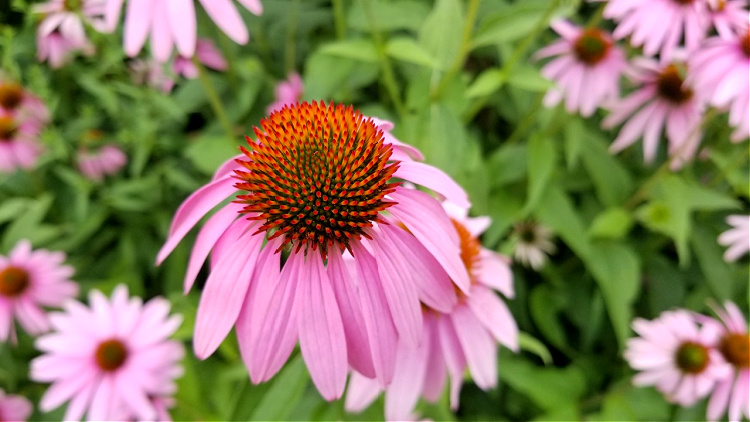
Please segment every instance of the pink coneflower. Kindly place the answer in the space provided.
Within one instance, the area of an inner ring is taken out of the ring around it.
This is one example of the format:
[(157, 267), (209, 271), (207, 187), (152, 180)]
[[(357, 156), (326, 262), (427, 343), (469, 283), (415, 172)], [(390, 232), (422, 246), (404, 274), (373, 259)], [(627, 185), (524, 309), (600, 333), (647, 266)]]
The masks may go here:
[(275, 88), (275, 100), (266, 109), (266, 113), (269, 115), (275, 111), (281, 110), (285, 105), (290, 105), (296, 103), (301, 100), (304, 88), (302, 80), (299, 74), (293, 73), (289, 75), (287, 80), (279, 82)]
[(712, 37), (708, 39), (700, 49), (691, 56), (689, 63), (696, 91), (708, 100), (712, 105), (729, 111), (729, 122), (735, 129), (731, 138), (735, 143), (750, 137), (750, 69), (750, 29), (746, 29), (731, 38)]
[(23, 240), (18, 243), (6, 258), (0, 255), (0, 341), (15, 340), (16, 335), (13, 318), (17, 319), (22, 328), (31, 335), (37, 335), (49, 330), (49, 321), (41, 307), (59, 307), (67, 300), (77, 295), (79, 286), (69, 279), (73, 273), (73, 268), (64, 264), (65, 254), (61, 252), (51, 252), (44, 250), (32, 250), (30, 242)]
[[(477, 237), (490, 225), (488, 217), (468, 218), (465, 210), (448, 204), (448, 211), (460, 240), (462, 261), (471, 277), (471, 285), (468, 294), (458, 293), (456, 304), (449, 310), (440, 310), (423, 303), (424, 333), (418, 347), (400, 343), (396, 357), (396, 366), (392, 382), (385, 390), (385, 415), (387, 420), (410, 420), (420, 395), (430, 401), (436, 401), (443, 389), (447, 374), (451, 380), (451, 407), (457, 408), (464, 370), (468, 367), (477, 386), (483, 389), (493, 388), (497, 381), (497, 341), (517, 352), (518, 348), (518, 330), (514, 318), (506, 306), (493, 290), (497, 290), (508, 297), (514, 297), (512, 274), (508, 265), (508, 259), (483, 248)], [(353, 371), (347, 395), (346, 408), (351, 411), (361, 411), (375, 399), (383, 384)]]
[(38, 125), (42, 125), (47, 123), (49, 119), (49, 113), (47, 108), (41, 99), (31, 93), (16, 82), (0, 74), (0, 112), (4, 115), (13, 115), (16, 119), (23, 120), (29, 119)]
[(549, 255), (555, 253), (557, 249), (554, 243), (552, 242), (553, 234), (551, 230), (545, 226), (533, 221), (528, 221), (521, 223), (517, 223), (514, 228), (511, 239), (514, 243), (514, 258), (524, 266), (537, 270), (541, 269), (547, 261)]
[(721, 319), (723, 325), (719, 324), (713, 320), (708, 323), (714, 322), (719, 325), (722, 335), (717, 345), (719, 350), (726, 361), (732, 365), (734, 369), (733, 373), (719, 382), (714, 389), (708, 404), (707, 413), (707, 420), (716, 421), (727, 412), (729, 422), (738, 422), (744, 413), (745, 418), (750, 419), (750, 337), (746, 320), (739, 308), (733, 302), (726, 302), (723, 309), (717, 309), (717, 313)]
[[(224, 57), (211, 40), (207, 39), (199, 39), (196, 45), (195, 56), (205, 66), (218, 71), (224, 71), (227, 67), (227, 63)], [(174, 61), (172, 67), (174, 73), (182, 76), (188, 79), (195, 79), (198, 75), (198, 69), (189, 57), (178, 56)]]
[(731, 366), (725, 361), (720, 352), (712, 347), (720, 340), (721, 331), (713, 324), (706, 324), (699, 326), (693, 315), (685, 310), (677, 310), (663, 312), (657, 319), (650, 321), (639, 318), (634, 319), (633, 328), (640, 337), (629, 339), (623, 356), (635, 370), (642, 371), (633, 378), (634, 386), (648, 386), (653, 385), (671, 402), (686, 406), (690, 406), (709, 394), (717, 382), (726, 378), (731, 372)]
[[(141, 50), (150, 34), (152, 55), (158, 62), (167, 62), (174, 45), (180, 54), (185, 57), (193, 57), (196, 49), (197, 25), (193, 1), (133, 0), (128, 0), (124, 26), (124, 46), (127, 56), (134, 57)], [(248, 31), (242, 18), (231, 0), (199, 0), (210, 18), (233, 40), (240, 44), (246, 44), (249, 38)], [(107, 0), (106, 22), (109, 28), (115, 28), (124, 0)], [(238, 0), (242, 5), (253, 14), (259, 15), (263, 12), (260, 0)]]
[(617, 21), (618, 25), (613, 33), (614, 38), (619, 40), (629, 36), (631, 45), (636, 46), (643, 46), (643, 51), (646, 56), (653, 56), (659, 53), (662, 61), (672, 60), (674, 52), (684, 37), (684, 45), (688, 51), (695, 50), (705, 36), (708, 27), (707, 6), (703, 0), (659, 0), (645, 1), (623, 0), (609, 0), (604, 10), (603, 17)]
[(38, 144), (37, 137), (39, 133), (40, 124), (29, 119), (21, 119), (13, 114), (8, 113), (0, 109), (0, 173), (10, 173), (15, 171), (20, 168), (27, 169), (33, 167), (42, 151), (42, 147)]
[(623, 126), (610, 148), (611, 152), (617, 153), (635, 142), (638, 138), (643, 137), (644, 161), (650, 164), (655, 158), (661, 133), (665, 130), (669, 145), (668, 149), (672, 160), (672, 169), (678, 169), (695, 155), (702, 136), (701, 121), (704, 105), (696, 96), (690, 82), (686, 80), (684, 67), (678, 63), (670, 63), (662, 66), (649, 58), (636, 59), (631, 77), (640, 85), (639, 89), (622, 100), (612, 105), (612, 113), (603, 120), (603, 127), (611, 128), (629, 119)]
[(5, 421), (9, 421), (22, 422), (26, 421), (31, 414), (33, 409), (31, 403), (24, 397), (16, 395), (6, 395), (4, 391), (0, 388), (0, 420)]
[(90, 308), (76, 301), (66, 302), (64, 312), (52, 313), (49, 319), (55, 331), (37, 339), (36, 346), (44, 354), (31, 362), (30, 378), (35, 381), (53, 383), (40, 401), (40, 409), (47, 412), (70, 400), (64, 420), (81, 420), (85, 412), (89, 420), (154, 420), (158, 413), (156, 400), (169, 397), (177, 390), (174, 381), (182, 372), (179, 362), (184, 354), (182, 344), (169, 338), (181, 324), (181, 316), (169, 316), (170, 303), (162, 298), (155, 298), (143, 304), (139, 297), (129, 298), (126, 286), (120, 285), (114, 290), (110, 299), (95, 289), (89, 293)]
[(127, 162), (127, 157), (120, 148), (113, 144), (109, 144), (95, 150), (85, 149), (79, 149), (77, 159), (79, 171), (90, 180), (99, 182), (103, 180), (104, 176), (116, 174)]
[(79, 51), (86, 55), (90, 55), (94, 53), (94, 47), (91, 43), (80, 44), (64, 37), (60, 32), (54, 31), (47, 34), (43, 34), (38, 30), (37, 37), (37, 60), (41, 63), (47, 62), (50, 67), (54, 69), (60, 68), (67, 64), (73, 56), (74, 53)]
[(128, 66), (134, 83), (138, 85), (147, 85), (157, 89), (164, 93), (170, 93), (176, 81), (164, 70), (165, 64), (156, 61), (152, 59), (135, 59), (130, 62)]
[[(243, 154), (219, 168), (212, 182), (195, 192), (178, 208), (166, 243), (156, 259), (161, 263), (185, 235), (207, 213), (229, 197), (237, 199), (219, 209), (200, 231), (189, 262), (185, 288), (189, 289), (207, 255), (213, 249), (212, 268), (199, 304), (194, 341), (196, 355), (203, 359), (213, 352), (235, 323), (242, 354), (254, 382), (266, 381), (284, 364), (299, 337), (301, 351), (317, 388), (326, 399), (334, 399), (342, 395), (348, 367), (346, 331), (353, 326), (369, 340), (367, 353), (377, 365), (392, 358), (393, 350), (379, 338), (393, 325), (403, 341), (416, 345), (422, 337), (422, 319), (417, 286), (427, 270), (425, 261), (415, 259), (411, 245), (417, 245), (465, 291), (470, 287), (469, 276), (459, 257), (459, 240), (440, 204), (429, 194), (401, 186), (393, 177), (413, 182), (441, 193), (461, 206), (469, 207), (465, 192), (446, 174), (424, 163), (393, 160), (392, 152), (400, 147), (384, 142), (383, 132), (370, 120), (351, 107), (313, 102), (293, 104), (261, 120), (261, 128), (254, 128), (258, 141), (247, 139), (253, 151), (241, 147)], [(356, 286), (347, 271), (342, 256), (344, 251), (351, 253), (358, 278), (366, 281)], [(342, 309), (353, 307), (363, 319), (342, 321)], [(409, 232), (385, 223), (385, 210), (405, 225)], [(450, 294), (452, 287), (448, 284), (433, 287), (432, 295)], [(343, 286), (346, 298), (339, 295), (333, 286)], [(289, 255), (281, 269), (281, 254)]]
[(613, 44), (610, 35), (598, 29), (583, 29), (563, 20), (554, 22), (551, 26), (562, 38), (537, 52), (534, 57), (539, 58), (558, 56), (542, 68), (542, 74), (548, 79), (555, 81), (557, 86), (548, 91), (544, 99), (544, 105), (548, 107), (556, 105), (564, 98), (566, 110), (570, 113), (580, 112), (582, 116), (590, 116), (598, 106), (606, 101), (618, 99), (620, 77), (626, 65), (625, 56), (621, 49)]
[(733, 38), (736, 31), (740, 32), (748, 26), (748, 22), (749, 12), (745, 8), (747, 4), (747, 0), (706, 0), (710, 15), (710, 19), (719, 36), (723, 38)]
[(51, 67), (58, 68), (66, 64), (71, 54), (76, 51), (82, 51), (86, 54), (93, 54), (94, 47), (87, 38), (84, 26), (84, 22), (101, 31), (105, 29), (103, 19), (105, 0), (50, 0), (45, 3), (34, 5), (32, 9), (34, 13), (43, 14), (44, 18), (37, 30), (37, 59), (41, 62), (48, 61)]
[(718, 239), (718, 243), (729, 248), (724, 252), (724, 260), (728, 262), (734, 262), (750, 251), (750, 216), (744, 215), (732, 215), (727, 217), (726, 221), (732, 228), (722, 233)]

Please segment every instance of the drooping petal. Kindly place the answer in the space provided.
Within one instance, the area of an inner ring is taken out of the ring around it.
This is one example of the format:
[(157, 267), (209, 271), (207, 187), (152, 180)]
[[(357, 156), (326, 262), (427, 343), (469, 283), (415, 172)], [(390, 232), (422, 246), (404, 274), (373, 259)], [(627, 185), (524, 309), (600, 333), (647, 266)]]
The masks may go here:
[(504, 257), (491, 251), (483, 248), (480, 252), (480, 260), (476, 270), (477, 272), (477, 280), (483, 284), (500, 292), (508, 298), (514, 298), (513, 275), (507, 261)]
[(387, 388), (385, 396), (385, 413), (386, 419), (391, 421), (404, 420), (409, 420), (417, 403), (424, 384), (429, 354), (428, 344), (423, 340), (418, 348), (414, 348), (403, 342), (399, 342), (395, 375), (392, 382)]
[(376, 380), (364, 376), (356, 372), (352, 372), (350, 378), (344, 405), (347, 411), (357, 413), (367, 408), (377, 398), (381, 391), (381, 388)]
[(248, 32), (244, 22), (235, 7), (230, 0), (199, 0), (209, 16), (223, 32), (233, 40), (239, 44), (247, 44), (249, 37)]
[(152, 23), (153, 3), (151, 0), (132, 0), (128, 2), (127, 6), (124, 30), (124, 49), (127, 55), (131, 57), (135, 57), (144, 45), (147, 38), (150, 27)]
[(466, 366), (466, 358), (450, 317), (444, 316), (440, 316), (436, 321), (438, 336), (450, 379), (450, 405), (453, 410), (458, 408), (459, 395), (463, 380), (463, 373)]
[(518, 329), (515, 320), (504, 302), (491, 290), (482, 286), (474, 286), (470, 295), (467, 299), (467, 303), (474, 315), (494, 337), (498, 341), (514, 351), (518, 352)]
[(497, 361), (496, 344), (488, 332), (467, 306), (458, 306), (451, 315), (455, 332), (460, 343), (473, 378), (477, 385), (484, 390), (494, 387), (497, 382)]
[(434, 316), (425, 313), (425, 343), (428, 348), (429, 352), (427, 359), (427, 366), (423, 388), (423, 394), (426, 401), (435, 402), (439, 399), (445, 385), (446, 377), (446, 365), (442, 350), (436, 321)]
[(168, 16), (169, 20), (168, 24), (171, 29), (177, 48), (181, 56), (188, 57), (192, 57), (195, 52), (196, 44), (196, 19), (193, 1), (173, 0), (168, 0)]
[(394, 174), (394, 176), (428, 188), (438, 193), (460, 207), (466, 208), (470, 208), (471, 205), (468, 199), (468, 196), (462, 187), (443, 171), (433, 166), (423, 163), (411, 161), (404, 161), (399, 164), (399, 167)]

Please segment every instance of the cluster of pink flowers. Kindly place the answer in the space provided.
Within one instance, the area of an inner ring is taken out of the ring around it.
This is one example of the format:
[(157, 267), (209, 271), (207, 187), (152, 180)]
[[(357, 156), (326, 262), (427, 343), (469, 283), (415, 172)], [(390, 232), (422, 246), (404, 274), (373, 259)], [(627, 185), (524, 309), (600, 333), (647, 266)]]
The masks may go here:
[[(563, 38), (537, 52), (537, 58), (557, 56), (543, 67), (542, 74), (557, 83), (545, 96), (544, 105), (552, 106), (564, 100), (567, 112), (589, 116), (600, 106), (611, 112), (603, 122), (605, 129), (623, 125), (611, 148), (611, 152), (619, 152), (642, 138), (644, 159), (648, 164), (655, 159), (662, 134), (666, 135), (672, 169), (678, 169), (694, 157), (701, 141), (703, 118), (707, 105), (729, 113), (729, 122), (735, 129), (731, 139), (736, 142), (750, 138), (750, 81), (747, 76), (750, 71), (750, 13), (745, 2), (738, 0), (697, 0), (693, 1), (663, 0), (648, 2), (625, 0), (609, 0), (604, 8), (604, 17), (615, 20), (618, 24), (612, 35), (596, 28), (580, 28), (566, 21), (557, 21), (551, 26)], [(613, 42), (627, 37), (632, 46), (641, 47), (645, 57), (637, 57), (628, 62), (623, 50)], [(627, 76), (634, 85), (635, 90), (624, 98), (619, 98), (621, 75)], [(709, 36), (714, 29), (717, 35)]]
[(710, 395), (706, 416), (708, 421), (716, 421), (726, 413), (730, 422), (739, 421), (743, 416), (750, 419), (750, 337), (746, 320), (739, 308), (734, 303), (726, 302), (723, 309), (716, 309), (719, 320), (684, 310), (667, 311), (652, 321), (637, 318), (632, 325), (639, 337), (629, 339), (624, 355), (629, 364), (639, 372), (632, 380), (636, 386), (654, 386), (671, 402), (687, 407)]
[(33, 167), (43, 150), (38, 139), (40, 132), (49, 120), (49, 113), (43, 102), (18, 83), (0, 73), (0, 173), (11, 173), (20, 168), (27, 169)]
[(47, 61), (51, 67), (58, 68), (67, 63), (73, 53), (80, 51), (88, 55), (93, 54), (95, 48), (90, 42), (86, 34), (85, 26), (91, 26), (99, 31), (109, 31), (104, 22), (105, 0), (49, 0), (45, 3), (34, 5), (33, 12), (42, 15), (43, 19), (37, 30), (37, 57), (40, 62)]

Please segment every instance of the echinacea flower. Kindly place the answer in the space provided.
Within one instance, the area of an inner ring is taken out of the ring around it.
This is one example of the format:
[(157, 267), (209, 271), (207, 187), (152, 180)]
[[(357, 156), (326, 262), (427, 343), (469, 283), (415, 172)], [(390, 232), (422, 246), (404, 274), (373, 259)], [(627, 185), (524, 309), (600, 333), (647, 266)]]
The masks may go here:
[(291, 73), (286, 80), (279, 82), (275, 88), (275, 100), (266, 109), (266, 114), (270, 114), (281, 109), (286, 105), (291, 105), (301, 100), (304, 88), (302, 80), (299, 74), (295, 73)]
[(104, 179), (104, 176), (116, 174), (127, 162), (127, 157), (120, 148), (113, 144), (109, 144), (93, 150), (87, 148), (78, 150), (77, 162), (79, 170), (85, 176), (93, 181), (100, 181)]
[(86, 36), (84, 22), (89, 24), (99, 31), (105, 30), (103, 20), (105, 0), (49, 0), (44, 3), (33, 5), (32, 12), (45, 16), (37, 29), (37, 57), (40, 62), (48, 61), (53, 68), (58, 68), (66, 63), (72, 52), (81, 51), (88, 54), (92, 53), (94, 48)]
[(85, 55), (91, 55), (95, 52), (93, 45), (89, 43), (81, 44), (64, 37), (60, 32), (54, 31), (47, 34), (42, 34), (38, 30), (37, 39), (37, 60), (41, 63), (47, 62), (50, 67), (54, 69), (61, 68), (69, 62), (75, 52), (81, 52)]
[(51, 252), (43, 249), (33, 250), (29, 241), (21, 240), (6, 257), (0, 255), (0, 341), (4, 342), (8, 340), (15, 341), (14, 317), (26, 332), (32, 335), (40, 334), (49, 330), (50, 326), (47, 316), (41, 307), (59, 307), (67, 300), (76, 296), (78, 292), (78, 285), (69, 279), (73, 273), (73, 268), (64, 264), (65, 254), (61, 252)]
[(750, 137), (750, 68), (750, 29), (746, 28), (743, 32), (738, 33), (730, 38), (716, 37), (709, 38), (700, 49), (691, 56), (689, 64), (696, 91), (708, 100), (711, 105), (729, 111), (729, 122), (735, 129), (731, 137), (733, 142), (738, 142)]
[(163, 406), (160, 402), (172, 396), (176, 390), (175, 379), (183, 373), (179, 363), (184, 354), (182, 344), (169, 338), (177, 329), (182, 321), (179, 315), (169, 316), (170, 303), (162, 298), (154, 298), (144, 304), (139, 297), (129, 297), (126, 286), (120, 284), (113, 292), (110, 300), (98, 290), (92, 290), (89, 295), (90, 308), (76, 301), (67, 301), (62, 312), (51, 313), (50, 320), (54, 331), (37, 339), (36, 347), (44, 353), (31, 362), (30, 378), (35, 381), (52, 383), (40, 402), (40, 410), (47, 412), (69, 400), (64, 420), (81, 420), (85, 412), (88, 420), (154, 420)]
[[(212, 41), (208, 39), (199, 39), (196, 44), (195, 57), (205, 66), (218, 71), (226, 70), (227, 66), (227, 62), (220, 51), (216, 47)], [(197, 68), (190, 57), (179, 56), (173, 61), (172, 69), (175, 74), (180, 75), (188, 79), (193, 79), (198, 77), (199, 72)]]
[(28, 119), (39, 125), (47, 124), (49, 117), (49, 113), (47, 108), (42, 100), (30, 92), (18, 83), (0, 74), (0, 111), (6, 115), (13, 115), (15, 119), (23, 120)]
[(10, 173), (15, 171), (20, 168), (27, 169), (32, 168), (41, 154), (43, 150), (37, 139), (40, 128), (40, 123), (27, 118), (23, 120), (20, 116), (0, 110), (0, 173)]
[[(495, 387), (497, 380), (497, 342), (513, 350), (518, 351), (518, 330), (515, 320), (507, 307), (496, 294), (495, 290), (510, 298), (514, 296), (513, 282), (508, 259), (482, 247), (478, 237), (490, 225), (489, 217), (468, 218), (465, 209), (446, 203), (446, 210), (452, 218), (452, 222), (460, 239), (461, 258), (471, 278), (471, 286), (467, 294), (458, 291), (454, 306), (449, 309), (436, 309), (425, 303), (421, 304), (425, 327), (422, 339), (417, 347), (403, 343), (399, 343), (393, 380), (385, 389), (385, 415), (387, 420), (413, 420), (413, 411), (420, 396), (433, 403), (438, 399), (449, 375), (451, 387), (451, 407), (457, 409), (464, 373), (467, 366), (474, 380), (479, 387), (486, 390)], [(383, 388), (380, 382), (353, 371), (350, 381), (345, 405), (347, 410), (357, 412), (369, 406)], [(358, 280), (362, 283), (368, 280)]]
[(634, 46), (642, 46), (645, 56), (654, 56), (659, 52), (662, 63), (673, 59), (673, 54), (684, 38), (684, 48), (690, 51), (696, 50), (705, 36), (708, 27), (707, 6), (704, 0), (657, 0), (645, 1), (623, 0), (608, 0), (602, 15), (606, 18), (615, 20), (618, 24), (613, 33), (613, 37), (619, 40), (629, 36), (630, 44)]
[(686, 78), (685, 74), (692, 71), (688, 66), (687, 70), (681, 63), (659, 64), (650, 58), (635, 59), (632, 77), (640, 87), (624, 99), (612, 105), (612, 113), (604, 119), (602, 126), (608, 129), (627, 121), (610, 147), (611, 152), (618, 153), (642, 137), (644, 161), (649, 164), (655, 159), (661, 134), (664, 130), (669, 143), (668, 150), (672, 158), (671, 169), (676, 170), (695, 155), (702, 137), (701, 122), (704, 104), (695, 94), (690, 82)]
[(743, 413), (746, 419), (750, 419), (750, 336), (746, 319), (738, 307), (733, 302), (726, 302), (723, 309), (716, 309), (723, 324), (715, 323), (721, 325), (722, 335), (717, 345), (719, 350), (724, 358), (734, 369), (733, 373), (718, 382), (709, 400), (707, 411), (707, 420), (716, 421), (726, 413), (730, 422), (739, 422)]
[(750, 216), (746, 215), (732, 215), (727, 217), (726, 221), (732, 228), (722, 233), (717, 240), (719, 244), (728, 247), (723, 256), (726, 262), (734, 262), (750, 251)]
[(33, 411), (31, 403), (24, 397), (16, 395), (8, 395), (0, 388), (0, 420), (5, 421), (23, 422), (27, 420)]
[(637, 386), (655, 386), (669, 401), (685, 407), (692, 405), (712, 391), (716, 383), (724, 379), (731, 374), (731, 367), (714, 346), (720, 338), (721, 332), (715, 324), (707, 324), (699, 325), (694, 316), (687, 310), (664, 311), (657, 319), (650, 321), (636, 317), (632, 327), (639, 336), (628, 340), (624, 356), (632, 368), (640, 372), (633, 377), (633, 384)]
[(521, 223), (517, 223), (514, 227), (511, 237), (514, 243), (514, 258), (524, 266), (537, 270), (541, 269), (547, 261), (547, 256), (556, 252), (557, 248), (552, 241), (553, 234), (550, 229), (543, 225), (532, 221), (529, 221)]
[(725, 38), (732, 38), (736, 32), (740, 32), (748, 26), (748, 20), (750, 12), (746, 8), (748, 4), (746, 0), (706, 0), (708, 5), (710, 20), (720, 37)]
[[(174, 45), (181, 56), (191, 57), (196, 53), (197, 25), (193, 1), (128, 0), (124, 26), (124, 46), (127, 56), (134, 57), (141, 50), (150, 34), (151, 46), (151, 53), (156, 60), (163, 63), (169, 58)], [(228, 37), (240, 44), (246, 44), (249, 38), (248, 30), (240, 14), (231, 0), (199, 0), (208, 15)], [(107, 0), (106, 22), (108, 27), (114, 29), (124, 0)], [(238, 0), (252, 14), (259, 15), (263, 12), (260, 0)]]
[(593, 28), (583, 29), (563, 20), (559, 20), (550, 25), (562, 38), (535, 53), (536, 58), (558, 56), (542, 68), (542, 75), (556, 82), (557, 86), (549, 90), (543, 100), (545, 106), (550, 107), (565, 99), (565, 108), (570, 113), (580, 112), (581, 116), (590, 116), (602, 103), (618, 99), (620, 78), (626, 64), (625, 56), (622, 50), (614, 44), (609, 34), (599, 29)]
[[(422, 277), (431, 271), (426, 260), (414, 259), (414, 244), (450, 276), (461, 290), (469, 291), (469, 275), (461, 261), (457, 234), (439, 202), (427, 193), (404, 187), (392, 178), (409, 181), (435, 191), (463, 207), (469, 206), (465, 192), (443, 172), (424, 163), (394, 160), (392, 153), (402, 147), (384, 142), (383, 131), (352, 107), (314, 102), (293, 104), (261, 120), (261, 127), (254, 129), (257, 141), (247, 138), (250, 149), (241, 148), (243, 154), (221, 166), (212, 181), (191, 195), (177, 210), (166, 242), (156, 260), (161, 263), (200, 218), (229, 198), (237, 199), (220, 207), (200, 231), (189, 261), (185, 288), (189, 289), (208, 254), (212, 251), (211, 268), (198, 308), (194, 341), (195, 354), (202, 359), (213, 353), (236, 322), (239, 346), (253, 382), (266, 381), (280, 369), (299, 339), (301, 352), (319, 391), (329, 401), (343, 393), (348, 367), (347, 335), (355, 329), (369, 343), (360, 345), (362, 355), (373, 362), (376, 375), (388, 382), (387, 365), (396, 349), (380, 335), (394, 326), (402, 341), (417, 344), (422, 337), (422, 319), (418, 287), (431, 282)], [(342, 256), (345, 250), (352, 255), (357, 278), (368, 281), (356, 284), (349, 275)], [(452, 293), (451, 284), (431, 285), (430, 294), (443, 297)], [(386, 223), (385, 210), (404, 225), (408, 231)], [(354, 308), (362, 320), (343, 318), (343, 308)], [(334, 286), (342, 286), (344, 295), (338, 294)], [(281, 266), (281, 255), (289, 258)]]

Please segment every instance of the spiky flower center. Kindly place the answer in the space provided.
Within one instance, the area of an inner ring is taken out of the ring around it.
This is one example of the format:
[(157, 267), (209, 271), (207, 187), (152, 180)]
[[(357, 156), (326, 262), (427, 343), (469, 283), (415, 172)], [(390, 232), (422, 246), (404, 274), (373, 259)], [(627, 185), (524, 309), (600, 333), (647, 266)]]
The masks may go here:
[(697, 343), (688, 341), (680, 345), (675, 354), (675, 358), (677, 367), (686, 373), (693, 374), (698, 374), (704, 371), (709, 362), (709, 357), (708, 350), (704, 345)]
[(124, 343), (117, 339), (111, 339), (101, 343), (98, 347), (95, 354), (96, 362), (103, 371), (113, 371), (121, 367), (127, 359), (128, 355), (128, 351)]
[(688, 5), (692, 4), (694, 0), (672, 0), (676, 3), (682, 5)]
[(29, 274), (25, 269), (14, 266), (9, 266), (0, 271), (0, 295), (8, 297), (14, 297), (18, 296), (25, 291), (29, 284)]
[(11, 82), (0, 82), (0, 106), (8, 110), (12, 110), (19, 106), (23, 99), (23, 88), (19, 84)]
[(719, 346), (720, 351), (726, 360), (736, 367), (741, 368), (746, 368), (750, 367), (750, 335), (747, 334), (731, 333), (723, 338)]
[(585, 29), (576, 40), (573, 46), (574, 52), (579, 60), (588, 65), (593, 65), (598, 63), (605, 58), (611, 48), (612, 44), (605, 36), (603, 32), (597, 29)]
[(15, 135), (17, 130), (17, 126), (15, 121), (12, 117), (8, 116), (0, 116), (0, 141), (8, 140), (12, 139)]
[(382, 131), (371, 121), (350, 106), (304, 102), (286, 107), (261, 120), (261, 128), (253, 128), (258, 140), (257, 144), (248, 139), (253, 151), (241, 148), (247, 159), (236, 160), (248, 171), (238, 170), (235, 175), (240, 181), (235, 186), (248, 194), (238, 195), (238, 202), (246, 205), (243, 211), (250, 219), (263, 221), (257, 233), (266, 231), (271, 239), (283, 236), (283, 243), (279, 250), (289, 244), (298, 248), (320, 250), (324, 260), (329, 247), (349, 248), (349, 241), (368, 235), (364, 232), (375, 221), (380, 221), (379, 213), (393, 204), (384, 199), (385, 195), (394, 191), (398, 183), (388, 183), (399, 165), (388, 162), (392, 152), (391, 144), (384, 144)]
[(693, 91), (684, 85), (684, 78), (675, 64), (669, 64), (659, 75), (657, 81), (657, 87), (659, 95), (671, 102), (678, 105), (683, 103), (691, 99), (693, 95)]
[(749, 58), (750, 58), (750, 29), (748, 29), (747, 34), (740, 39), (740, 45), (741, 49), (745, 55)]
[(461, 223), (454, 219), (451, 220), (459, 236), (460, 242), (460, 254), (462, 261), (470, 276), (473, 278), (474, 276), (473, 272), (479, 259), (479, 255), (481, 250), (481, 244), (478, 238), (474, 237), (466, 227)]

